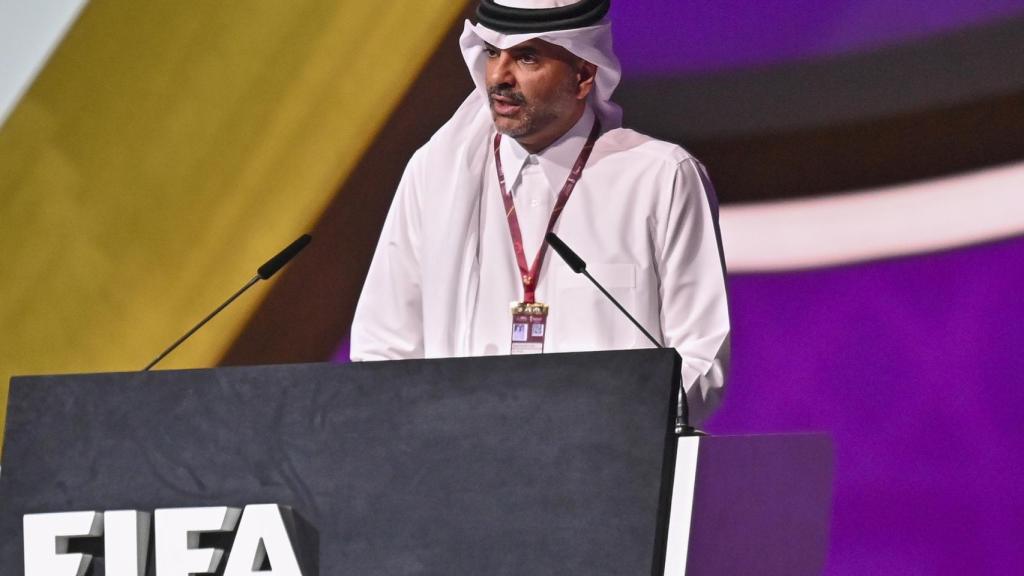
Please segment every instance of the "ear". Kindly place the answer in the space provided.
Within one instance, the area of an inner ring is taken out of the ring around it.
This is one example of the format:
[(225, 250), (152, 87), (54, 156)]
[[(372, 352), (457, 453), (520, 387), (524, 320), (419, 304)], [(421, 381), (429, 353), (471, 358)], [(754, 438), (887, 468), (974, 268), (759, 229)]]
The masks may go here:
[(596, 78), (597, 66), (587, 61), (582, 61), (577, 71), (577, 81), (578, 85), (577, 96), (577, 100), (585, 100), (589, 95), (593, 89)]

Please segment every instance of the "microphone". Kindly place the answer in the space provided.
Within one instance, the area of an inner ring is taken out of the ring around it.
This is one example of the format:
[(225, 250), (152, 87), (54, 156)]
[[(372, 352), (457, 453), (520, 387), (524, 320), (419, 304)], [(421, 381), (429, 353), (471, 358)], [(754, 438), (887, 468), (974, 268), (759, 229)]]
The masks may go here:
[[(619, 311), (631, 321), (633, 325), (641, 331), (647, 339), (660, 349), (667, 348), (657, 340), (587, 271), (585, 261), (581, 258), (553, 232), (548, 232), (545, 237), (547, 243), (565, 262), (575, 273), (584, 275), (609, 300), (617, 307)], [(675, 429), (676, 434), (682, 436), (698, 435), (704, 434), (689, 425), (689, 416), (688, 405), (684, 391), (680, 386)]]
[(312, 238), (310, 234), (303, 234), (280, 252), (257, 269), (257, 275), (263, 280), (268, 280), (311, 242)]
[(622, 313), (658, 348), (666, 348), (658, 341), (596, 280), (586, 271), (586, 263), (573, 251), (553, 232), (548, 232), (544, 238), (547, 242), (575, 273), (585, 275)]
[(173, 343), (159, 355), (141, 370), (148, 371), (159, 362), (173, 351), (214, 317), (255, 284), (261, 280), (267, 280), (283, 267), (312, 241), (312, 237), (305, 233), (257, 269), (257, 273), (240, 289)]

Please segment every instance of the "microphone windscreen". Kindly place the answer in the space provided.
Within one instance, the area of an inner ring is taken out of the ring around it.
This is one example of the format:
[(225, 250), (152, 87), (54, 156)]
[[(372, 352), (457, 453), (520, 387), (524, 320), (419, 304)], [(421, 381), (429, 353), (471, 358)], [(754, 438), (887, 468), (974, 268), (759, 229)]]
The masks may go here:
[(270, 278), (304, 248), (310, 243), (312, 237), (308, 234), (304, 234), (264, 264), (258, 268), (257, 273), (261, 279), (266, 280)]
[(553, 232), (546, 233), (545, 239), (547, 242), (575, 273), (582, 273), (586, 268), (585, 262), (573, 251)]

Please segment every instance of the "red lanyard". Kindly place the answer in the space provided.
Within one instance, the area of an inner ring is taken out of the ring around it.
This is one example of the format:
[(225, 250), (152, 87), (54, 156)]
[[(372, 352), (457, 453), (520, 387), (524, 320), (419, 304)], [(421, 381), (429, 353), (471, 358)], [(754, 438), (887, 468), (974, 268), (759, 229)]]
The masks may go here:
[[(535, 302), (535, 295), (541, 268), (548, 245), (543, 240), (531, 268), (527, 263), (523, 244), (522, 235), (512, 196), (507, 191), (500, 155), (501, 134), (497, 133), (494, 140), (494, 153), (499, 184), (506, 211), (512, 241), (524, 289), (524, 302), (529, 303)], [(565, 183), (562, 188), (550, 218), (545, 235), (552, 232), (560, 215), (583, 172), (600, 132), (600, 124), (596, 119), (591, 132)]]

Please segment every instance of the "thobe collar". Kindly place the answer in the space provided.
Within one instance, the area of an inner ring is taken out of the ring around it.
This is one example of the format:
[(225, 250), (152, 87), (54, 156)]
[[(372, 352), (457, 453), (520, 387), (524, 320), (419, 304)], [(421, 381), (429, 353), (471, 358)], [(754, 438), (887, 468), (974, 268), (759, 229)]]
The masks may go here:
[[(568, 177), (586, 142), (595, 121), (595, 115), (591, 107), (587, 105), (582, 116), (573, 127), (545, 149), (533, 155), (539, 164), (548, 182), (552, 195), (558, 194)], [(515, 195), (520, 174), (531, 154), (513, 138), (502, 137), (500, 147), (501, 160), (505, 173), (506, 181), (512, 183), (512, 194)]]

